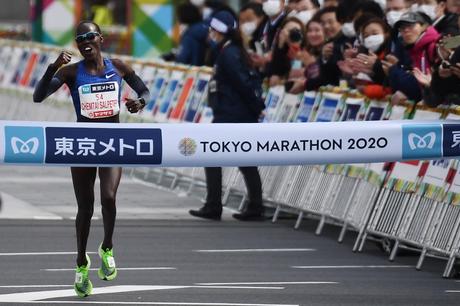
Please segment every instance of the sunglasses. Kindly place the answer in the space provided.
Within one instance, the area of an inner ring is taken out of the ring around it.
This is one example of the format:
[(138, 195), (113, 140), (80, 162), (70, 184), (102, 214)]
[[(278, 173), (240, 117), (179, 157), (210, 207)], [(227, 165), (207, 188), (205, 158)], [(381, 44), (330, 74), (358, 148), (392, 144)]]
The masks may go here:
[(76, 42), (79, 43), (83, 42), (87, 40), (90, 41), (94, 40), (97, 36), (100, 36), (100, 33), (96, 32), (89, 32), (79, 35), (77, 35), (75, 39)]

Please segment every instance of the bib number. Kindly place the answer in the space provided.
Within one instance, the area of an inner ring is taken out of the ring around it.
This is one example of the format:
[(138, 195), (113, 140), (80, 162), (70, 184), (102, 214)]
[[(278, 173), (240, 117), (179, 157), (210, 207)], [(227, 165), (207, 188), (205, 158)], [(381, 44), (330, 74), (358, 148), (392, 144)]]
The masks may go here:
[(120, 110), (119, 103), (119, 87), (117, 82), (108, 82), (106, 83), (91, 84), (81, 85), (78, 89), (80, 100), (80, 113), (82, 116), (90, 119), (105, 118), (114, 116), (118, 114)]

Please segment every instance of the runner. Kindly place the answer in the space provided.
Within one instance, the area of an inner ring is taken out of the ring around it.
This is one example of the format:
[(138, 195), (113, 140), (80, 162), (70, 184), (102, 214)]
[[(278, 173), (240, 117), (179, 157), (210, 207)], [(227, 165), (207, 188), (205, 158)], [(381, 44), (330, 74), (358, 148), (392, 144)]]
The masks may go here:
[[(126, 106), (131, 113), (135, 113), (142, 109), (149, 95), (149, 91), (142, 81), (128, 65), (117, 59), (102, 58), (101, 49), (103, 38), (99, 26), (91, 21), (81, 21), (77, 27), (75, 41), (84, 60), (74, 64), (66, 65), (70, 62), (72, 54), (63, 50), (54, 63), (49, 66), (46, 72), (38, 84), (33, 95), (34, 102), (41, 102), (65, 84), (69, 87), (76, 112), (78, 122), (103, 122), (118, 123), (120, 107), (120, 86), (123, 78), (135, 91), (140, 98), (135, 100), (127, 99)], [(94, 183), (98, 172), (100, 181), (102, 213), (104, 228), (104, 240), (100, 245), (98, 251), (101, 261), (101, 267), (98, 271), (99, 278), (109, 281), (114, 279), (117, 274), (113, 253), (113, 245), (112, 238), (114, 229), (116, 213), (116, 194), (122, 171), (120, 167), (71, 167), (71, 174), (78, 207), (76, 219), (77, 251), (78, 249), (76, 275), (74, 288), (78, 296), (83, 297), (90, 295), (92, 290), (92, 284), (88, 276), (90, 265), (90, 259), (86, 252), (87, 243), (94, 206)], [(83, 87), (103, 83), (109, 85), (104, 87), (111, 90), (97, 94), (83, 94)], [(118, 103), (111, 103), (114, 99)]]

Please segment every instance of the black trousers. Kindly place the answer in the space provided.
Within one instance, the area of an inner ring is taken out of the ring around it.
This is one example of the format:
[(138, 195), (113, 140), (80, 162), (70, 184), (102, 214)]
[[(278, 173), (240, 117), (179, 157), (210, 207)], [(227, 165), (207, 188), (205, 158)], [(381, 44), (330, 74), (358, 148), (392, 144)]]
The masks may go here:
[[(222, 204), (221, 200), (222, 196), (222, 167), (206, 167), (205, 172), (207, 188), (206, 206), (210, 209), (220, 211), (222, 210)], [(257, 167), (239, 167), (239, 169), (243, 175), (248, 195), (248, 200), (247, 209), (257, 209), (262, 207), (262, 185), (259, 173)]]

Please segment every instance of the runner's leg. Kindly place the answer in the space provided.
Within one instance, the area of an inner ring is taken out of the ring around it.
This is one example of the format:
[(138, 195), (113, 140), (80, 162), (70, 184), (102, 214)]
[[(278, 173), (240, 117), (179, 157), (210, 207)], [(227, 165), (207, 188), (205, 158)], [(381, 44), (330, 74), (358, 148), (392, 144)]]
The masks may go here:
[(102, 212), (104, 228), (104, 239), (102, 245), (102, 249), (113, 249), (113, 244), (112, 239), (114, 230), (116, 215), (116, 197), (117, 191), (120, 181), (122, 172), (122, 168), (118, 167), (99, 167), (99, 172), (101, 195), (101, 200)]
[(76, 219), (76, 223), (77, 249), (78, 253), (77, 258), (77, 266), (81, 266), (86, 264), (86, 252), (87, 242), (89, 234), (91, 221), (94, 209), (94, 186), (97, 168), (93, 167), (72, 167), (71, 170), (72, 178), (78, 209)]

